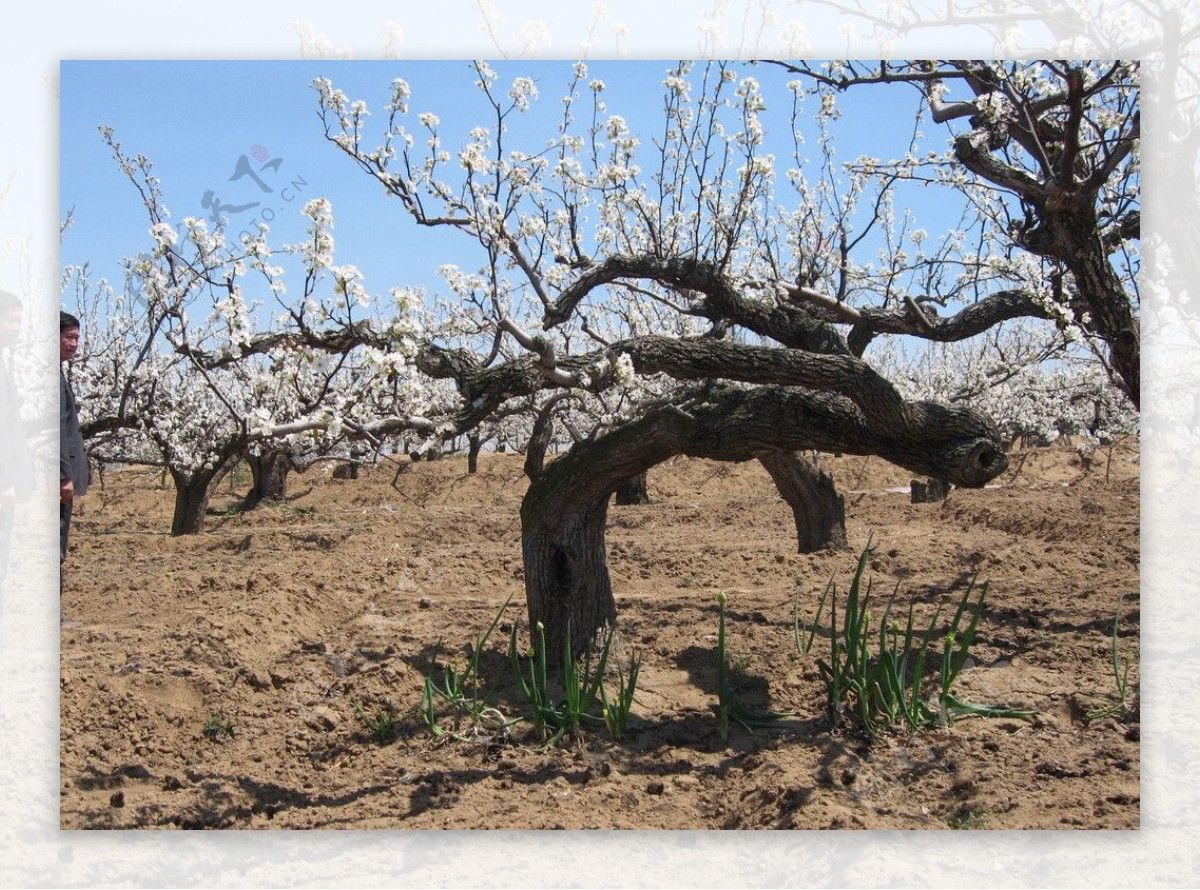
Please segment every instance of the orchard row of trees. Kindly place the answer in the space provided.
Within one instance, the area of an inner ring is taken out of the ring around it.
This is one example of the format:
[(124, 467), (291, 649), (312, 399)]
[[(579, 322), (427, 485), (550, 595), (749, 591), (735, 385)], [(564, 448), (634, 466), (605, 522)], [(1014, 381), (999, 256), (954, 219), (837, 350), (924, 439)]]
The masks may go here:
[[(366, 292), (358, 268), (335, 262), (330, 200), (312, 199), (303, 243), (272, 247), (265, 227), (234, 242), (224, 226), (170, 218), (148, 158), (127, 153), (110, 129), (101, 131), (148, 213), (148, 240), (128, 262), (120, 286), (92, 282), (87, 267), (64, 269), (64, 304), (79, 306), (88, 343), (71, 372), (87, 412), (87, 436), (97, 460), (157, 463), (168, 469), (178, 490), (173, 532), (199, 532), (212, 488), (238, 460), (250, 459), (259, 496), (287, 469), (321, 458), (435, 449), (452, 438), (505, 441), (525, 451), (530, 486), (520, 514), (530, 620), (545, 623), (551, 653), (566, 635), (583, 642), (616, 616), (603, 548), (608, 499), (619, 484), (678, 454), (763, 462), (796, 513), (802, 547), (832, 543), (839, 527), (835, 486), (802, 454), (813, 451), (876, 454), (927, 477), (977, 487), (1003, 473), (1013, 437), (1080, 432), (1106, 438), (1136, 429), (1139, 400), (1139, 96), (1137, 63), (925, 61), (874, 63), (680, 64), (661, 78), (661, 114), (653, 132), (635, 133), (606, 103), (606, 84), (581, 62), (566, 68), (558, 123), (526, 144), (514, 144), (517, 122), (545, 89), (526, 76), (504, 84), (484, 62), (472, 66), (484, 124), (465, 134), (442, 134), (439, 117), (399, 78), (376, 114), (323, 78), (313, 82), (325, 140), (400, 204), (414, 226), (447, 228), (461, 235), (460, 261), (441, 267), (447, 295), (436, 299), (400, 283), (385, 296)], [(899, 157), (838, 160), (846, 96), (886, 89), (911, 101), (913, 124)], [(930, 189), (956, 197), (956, 222), (932, 233), (920, 226), (919, 210)], [(283, 283), (282, 255), (300, 271), (301, 285)], [(766, 132), (791, 134), (787, 156)], [(567, 447), (554, 461), (544, 459), (554, 441)]]

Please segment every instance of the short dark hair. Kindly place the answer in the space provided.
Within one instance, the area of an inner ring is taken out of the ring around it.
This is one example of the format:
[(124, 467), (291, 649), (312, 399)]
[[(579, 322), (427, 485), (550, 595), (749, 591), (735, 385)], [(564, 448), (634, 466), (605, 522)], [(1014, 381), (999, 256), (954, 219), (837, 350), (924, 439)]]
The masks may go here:
[(72, 314), (60, 310), (60, 333), (73, 328), (78, 330), (81, 326), (79, 320)]

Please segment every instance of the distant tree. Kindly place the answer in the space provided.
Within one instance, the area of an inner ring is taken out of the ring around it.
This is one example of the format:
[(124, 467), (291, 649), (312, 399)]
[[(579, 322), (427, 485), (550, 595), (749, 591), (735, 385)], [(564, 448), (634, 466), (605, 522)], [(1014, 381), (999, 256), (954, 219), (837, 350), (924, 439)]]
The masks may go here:
[[(397, 313), (382, 322), (378, 302), (364, 291), (357, 268), (334, 265), (329, 201), (317, 198), (304, 207), (310, 221), (307, 241), (287, 249), (301, 260), (305, 283), (297, 300), (287, 300), (265, 227), (236, 246), (228, 243), (223, 224), (210, 231), (207, 221), (189, 216), (178, 229), (172, 222), (148, 157), (126, 155), (108, 128), (102, 130), (121, 171), (136, 188), (148, 214), (150, 247), (127, 262), (125, 287), (119, 294), (103, 282), (91, 289), (85, 268), (64, 271), (64, 298), (87, 305), (88, 335), (74, 372), (92, 448), (108, 460), (157, 462), (168, 471), (177, 489), (172, 534), (194, 534), (203, 530), (208, 501), (221, 478), (241, 460), (249, 461), (254, 476), (248, 504), (283, 496), (287, 470), (344, 448), (349, 437), (379, 443), (378, 436), (405, 430), (433, 433), (435, 424), (403, 412), (421, 409), (428, 387), (415, 381), (405, 293), (396, 292)], [(282, 313), (270, 319), (263, 304), (268, 300)], [(250, 300), (246, 291), (262, 293), (266, 300)]]
[[(960, 191), (977, 221), (976, 231), (991, 253), (976, 257), (977, 276), (1011, 275), (1015, 266), (1040, 262), (1041, 268), (1027, 270), (1024, 290), (1005, 294), (1007, 314), (1053, 318), (1084, 337), (1136, 409), (1140, 403), (1140, 332), (1136, 242), (1141, 231), (1139, 142), (1141, 133), (1139, 70), (1137, 62), (915, 62), (777, 63), (815, 85), (823, 102), (832, 107), (837, 92), (901, 84), (913, 87), (935, 123), (951, 127), (951, 151), (907, 154), (903, 159), (884, 162), (861, 158), (855, 167), (874, 178), (939, 183)], [(922, 312), (909, 321), (928, 325), (927, 339), (958, 339), (939, 318), (924, 319)], [(867, 322), (855, 339), (860, 343), (889, 328)], [(986, 295), (975, 306), (996, 300)]]

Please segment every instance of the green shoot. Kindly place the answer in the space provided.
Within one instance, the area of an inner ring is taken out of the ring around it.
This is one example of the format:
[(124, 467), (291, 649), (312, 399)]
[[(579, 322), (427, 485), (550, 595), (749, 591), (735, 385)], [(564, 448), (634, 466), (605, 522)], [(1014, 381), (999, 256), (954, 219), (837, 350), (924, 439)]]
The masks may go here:
[(403, 716), (397, 711), (393, 703), (386, 700), (377, 706), (369, 713), (365, 712), (356, 699), (351, 701), (352, 706), (360, 723), (375, 739), (379, 744), (384, 745), (390, 742), (397, 736)]
[(618, 684), (616, 696), (611, 701), (605, 687), (601, 686), (602, 711), (605, 723), (613, 739), (622, 739), (627, 731), (632, 705), (635, 700), (635, 694), (641, 659), (636, 654), (631, 657), (629, 672), (627, 677), (618, 664), (617, 669)]
[(723, 592), (718, 594), (718, 628), (716, 676), (718, 701), (712, 708), (717, 715), (722, 742), (728, 741), (730, 721), (734, 721), (751, 733), (758, 729), (768, 728), (783, 718), (791, 716), (792, 712), (753, 711), (741, 699), (730, 680), (730, 668), (726, 645), (726, 611), (727, 595)]
[(869, 736), (898, 723), (917, 731), (935, 725), (946, 725), (961, 715), (1024, 717), (1030, 712), (1015, 709), (979, 706), (961, 700), (951, 691), (968, 658), (982, 612), (988, 584), (977, 587), (973, 577), (959, 603), (947, 631), (941, 637), (944, 643), (936, 694), (931, 701), (924, 697), (923, 687), (931, 640), (936, 639), (940, 605), (923, 633), (918, 633), (911, 604), (904, 625), (892, 615), (899, 589), (898, 583), (886, 605), (876, 635), (872, 628), (871, 579), (863, 583), (864, 572), (874, 551), (869, 541), (859, 558), (839, 620), (837, 587), (832, 578), (822, 595), (813, 624), (807, 633), (797, 614), (792, 625), (797, 651), (804, 655), (810, 652), (823, 611), (829, 602), (829, 656), (816, 662), (825, 688), (829, 725), (836, 727), (850, 714)]
[[(510, 659), (519, 689), (530, 709), (529, 718), (547, 744), (554, 745), (566, 734), (576, 736), (585, 725), (606, 725), (613, 738), (621, 738), (626, 731), (635, 693), (640, 662), (636, 658), (632, 661), (628, 677), (618, 668), (619, 685), (615, 697), (610, 699), (603, 682), (615, 631), (610, 628), (606, 635), (594, 668), (590, 649), (581, 661), (573, 655), (569, 626), (564, 637), (561, 697), (555, 695), (550, 683), (547, 659), (544, 627), (540, 622), (536, 625), (537, 643), (530, 648), (523, 666), (518, 650), (516, 627), (512, 629), (510, 640)], [(598, 708), (601, 717), (594, 713)]]
[(1120, 614), (1119, 610), (1114, 617), (1111, 636), (1111, 668), (1116, 688), (1118, 700), (1116, 704), (1092, 709), (1086, 713), (1087, 720), (1092, 721), (1112, 716), (1124, 717), (1128, 712), (1128, 679), (1132, 661), (1124, 657), (1120, 651), (1118, 639)]
[(233, 724), (222, 711), (216, 711), (207, 719), (202, 729), (202, 734), (211, 741), (224, 741), (232, 738), (234, 734)]

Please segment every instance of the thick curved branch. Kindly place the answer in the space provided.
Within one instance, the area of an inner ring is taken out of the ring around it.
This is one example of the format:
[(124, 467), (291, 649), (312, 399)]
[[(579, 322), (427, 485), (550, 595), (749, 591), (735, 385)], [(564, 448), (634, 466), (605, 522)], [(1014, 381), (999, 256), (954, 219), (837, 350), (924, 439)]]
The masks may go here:
[(176, 343), (175, 352), (190, 359), (202, 370), (213, 370), (233, 365), (252, 355), (264, 355), (281, 348), (307, 348), (331, 354), (344, 354), (358, 346), (367, 345), (385, 348), (392, 344), (388, 335), (374, 330), (367, 322), (361, 321), (351, 326), (322, 331), (307, 329), (299, 331), (274, 332), (257, 334), (228, 348), (217, 351), (200, 349), (186, 342)]
[(985, 429), (962, 428), (957, 435), (945, 436), (946, 428), (931, 425), (913, 438), (903, 439), (871, 428), (849, 401), (837, 396), (784, 387), (741, 389), (727, 387), (711, 390), (703, 402), (662, 407), (598, 439), (580, 442), (562, 457), (547, 465), (530, 489), (521, 513), (564, 509), (562, 488), (569, 488), (568, 503), (586, 506), (604, 499), (618, 481), (640, 473), (677, 454), (727, 461), (745, 461), (767, 453), (810, 449), (879, 456), (915, 472), (966, 487), (981, 487), (1008, 468), (998, 439)]
[(544, 465), (545, 455), (554, 435), (554, 419), (560, 405), (571, 397), (571, 393), (557, 393), (545, 402), (535, 418), (526, 448), (526, 457), (523, 470), (528, 479), (534, 480), (541, 475)]
[[(775, 306), (744, 298), (715, 264), (688, 258), (664, 258), (652, 255), (614, 255), (591, 267), (577, 278), (546, 311), (543, 326), (547, 331), (566, 321), (579, 303), (595, 288), (624, 279), (652, 280), (669, 287), (694, 295), (702, 295), (689, 310), (693, 314), (710, 319), (715, 323), (729, 322), (790, 347), (824, 353), (849, 354), (844, 341), (826, 319), (797, 306)], [(853, 320), (844, 313), (857, 311), (844, 306), (842, 311), (831, 308), (827, 301), (837, 301), (803, 288), (785, 288), (794, 298), (813, 303), (827, 314), (842, 321)]]
[(1005, 163), (991, 153), (988, 142), (989, 136), (986, 131), (973, 130), (954, 139), (955, 157), (968, 169), (992, 183), (1015, 193), (1037, 207), (1045, 207), (1048, 196), (1046, 186), (1027, 172)]
[(81, 425), (82, 438), (86, 441), (104, 434), (124, 430), (133, 430), (140, 429), (142, 425), (142, 420), (137, 414), (122, 414), (99, 417)]
[(887, 310), (865, 309), (861, 311), (862, 319), (855, 327), (852, 337), (873, 336), (881, 333), (910, 335), (937, 342), (955, 342), (976, 336), (1004, 321), (1025, 317), (1048, 319), (1053, 318), (1045, 305), (1029, 292), (1017, 290), (1008, 290), (995, 293), (967, 306), (952, 316), (938, 317), (923, 309), (906, 306), (906, 310)]
[[(859, 423), (877, 436), (906, 442), (915, 438), (999, 437), (993, 423), (970, 409), (904, 400), (893, 385), (866, 363), (849, 355), (820, 355), (801, 350), (747, 345), (709, 338), (680, 339), (671, 337), (647, 336), (615, 342), (608, 350), (562, 359), (559, 368), (568, 376), (578, 380), (587, 375), (594, 390), (611, 385), (611, 372), (596, 373), (596, 368), (611, 368), (617, 355), (627, 354), (639, 375), (665, 374), (679, 380), (727, 380), (758, 385), (806, 389), (843, 397), (859, 417)], [(443, 365), (441, 370), (450, 372), (468, 406), (459, 420), (460, 429), (477, 422), (509, 398), (527, 396), (554, 386), (535, 355), (529, 355), (489, 368), (468, 369)]]
[(722, 379), (753, 384), (803, 388), (844, 397), (857, 406), (863, 426), (882, 436), (906, 441), (917, 437), (944, 438), (967, 436), (998, 438), (998, 430), (990, 420), (970, 409), (904, 400), (892, 384), (862, 360), (850, 356), (814, 355), (805, 351), (745, 345), (710, 339), (683, 340), (666, 337), (645, 337), (614, 344), (614, 351), (629, 354), (639, 374), (665, 373), (677, 379)]

